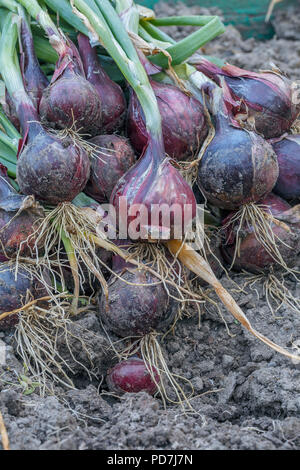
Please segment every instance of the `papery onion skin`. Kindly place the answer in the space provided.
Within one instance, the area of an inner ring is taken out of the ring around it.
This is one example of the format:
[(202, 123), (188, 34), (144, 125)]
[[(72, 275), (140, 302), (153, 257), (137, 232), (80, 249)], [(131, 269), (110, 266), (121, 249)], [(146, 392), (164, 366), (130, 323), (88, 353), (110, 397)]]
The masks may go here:
[(247, 107), (248, 116), (254, 120), (256, 131), (261, 134), (267, 139), (281, 136), (285, 132), (289, 130), (299, 114), (300, 107), (293, 98), (293, 91), (292, 83), (285, 77), (274, 71), (258, 72), (252, 72), (238, 68), (238, 67), (228, 64), (220, 68), (204, 59), (195, 67), (220, 84), (220, 76), (224, 77), (233, 97), (237, 99), (241, 99)]
[[(18, 265), (18, 272), (15, 280), (15, 275), (16, 265), (13, 264), (4, 263), (0, 265), (0, 315), (5, 312), (8, 312), (19, 308), (26, 303), (25, 300), (29, 292), (33, 298), (37, 299), (46, 296), (47, 294), (46, 290), (42, 283), (32, 276), (22, 267)], [(11, 314), (0, 321), (0, 331), (5, 331), (11, 329), (18, 323), (19, 319), (18, 314)]]
[[(194, 157), (196, 158), (197, 153), (200, 149), (208, 133), (208, 128), (203, 106), (196, 98), (188, 96), (177, 87), (170, 85), (149, 80), (157, 99), (159, 109), (162, 119), (162, 128), (165, 150), (168, 156), (179, 161)], [(141, 154), (148, 141), (148, 135), (145, 123), (144, 115), (135, 93), (131, 91), (130, 100), (128, 110), (127, 129), (127, 133), (134, 148), (137, 153)]]
[(283, 198), (288, 200), (295, 199), (300, 197), (300, 135), (288, 135), (278, 142), (272, 144), (274, 150), (277, 156), (279, 168), (279, 176), (275, 186), (273, 192), (277, 194)]
[(134, 152), (128, 140), (124, 137), (114, 135), (107, 135), (97, 136), (88, 141), (94, 146), (94, 151), (91, 160), (91, 168), (90, 177), (85, 189), (86, 194), (87, 194), (98, 202), (103, 203), (108, 202), (112, 193), (114, 187), (122, 176), (134, 165), (136, 159)]
[[(240, 235), (241, 241), (238, 254), (233, 266), (235, 270), (246, 270), (254, 273), (267, 272), (273, 267), (280, 268), (278, 263), (257, 238), (253, 226), (243, 225)], [(272, 222), (271, 226), (277, 245), (283, 259), (287, 266), (291, 268), (295, 265), (300, 248), (300, 224), (289, 224), (285, 223), (280, 225)], [(259, 206), (264, 206), (266, 211), (269, 210), (274, 217), (278, 216), (282, 213), (292, 208), (288, 203), (272, 193), (259, 202)], [(222, 251), (224, 258), (228, 263), (232, 262), (235, 250), (235, 235), (233, 231), (233, 226), (229, 225), (226, 229), (225, 234), (225, 240), (223, 244)], [(227, 226), (234, 213), (232, 213), (224, 220), (223, 224)]]
[(95, 87), (101, 100), (102, 110), (102, 133), (111, 134), (118, 131), (118, 132), (123, 128), (125, 119), (127, 106), (124, 94), (121, 88), (118, 84), (111, 80), (101, 65), (96, 52), (96, 48), (91, 47), (89, 39), (82, 34), (78, 34), (78, 40), (79, 48), (87, 80)]
[(108, 371), (106, 380), (110, 391), (116, 393), (137, 393), (142, 391), (153, 395), (157, 390), (157, 385), (160, 381), (159, 375), (157, 371), (153, 366), (148, 366), (151, 368), (155, 378), (155, 382), (152, 378), (143, 360), (137, 357), (133, 357), (121, 362)]

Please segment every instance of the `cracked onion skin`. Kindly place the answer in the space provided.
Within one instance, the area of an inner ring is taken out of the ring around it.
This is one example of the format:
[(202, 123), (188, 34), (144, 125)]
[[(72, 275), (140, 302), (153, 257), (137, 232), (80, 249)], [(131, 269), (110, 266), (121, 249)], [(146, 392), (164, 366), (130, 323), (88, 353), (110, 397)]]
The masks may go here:
[[(240, 235), (241, 240), (238, 254), (234, 263), (233, 268), (239, 271), (243, 269), (254, 273), (267, 272), (273, 267), (279, 269), (280, 265), (267, 251), (262, 244), (257, 238), (253, 226), (249, 225), (244, 225), (241, 230)], [(297, 261), (297, 255), (300, 251), (300, 223), (290, 223), (286, 221), (280, 224), (272, 223), (271, 226), (278, 248), (283, 259), (288, 267), (293, 267)], [(258, 203), (261, 206), (265, 206), (265, 210), (267, 210), (276, 218), (285, 212), (290, 210), (291, 206), (285, 201), (277, 195), (271, 193)], [(225, 240), (222, 247), (222, 253), (225, 260), (231, 265), (235, 250), (235, 235), (237, 227), (231, 224), (225, 230)], [(235, 214), (231, 212), (223, 222), (223, 225), (227, 225), (230, 220)]]
[(157, 390), (157, 386), (160, 382), (160, 378), (158, 373), (154, 366), (150, 366), (155, 378), (155, 382), (152, 378), (143, 360), (137, 357), (133, 357), (122, 361), (116, 365), (107, 372), (107, 377), (106, 379), (109, 390), (115, 393), (137, 393), (142, 391), (153, 395)]
[[(26, 303), (26, 297), (29, 293), (35, 299), (41, 298), (47, 295), (47, 291), (41, 282), (36, 278), (28, 273), (22, 266), (18, 266), (18, 272), (16, 278), (15, 277), (16, 265), (9, 263), (2, 263), (0, 266), (0, 315), (5, 312), (8, 312), (19, 308)], [(11, 314), (0, 321), (0, 331), (5, 331), (11, 329), (18, 323), (19, 319), (18, 314)]]
[(213, 91), (213, 117), (215, 129), (215, 135), (207, 147), (199, 163), (197, 183), (202, 193), (210, 203), (220, 208), (228, 210), (236, 209), (245, 204), (252, 202), (256, 202), (271, 192), (277, 180), (279, 172), (277, 157), (271, 145), (256, 133), (242, 129), (236, 121), (232, 120), (225, 104), (222, 90), (216, 87)]
[(246, 105), (248, 116), (254, 121), (256, 130), (267, 139), (278, 137), (289, 130), (299, 114), (300, 107), (293, 98), (294, 92), (291, 81), (279, 73), (274, 71), (256, 72), (241, 69), (233, 65), (227, 64), (220, 68), (203, 58), (200, 63), (196, 65), (196, 68), (220, 84), (220, 77), (224, 77), (233, 98), (240, 100)]
[(300, 197), (300, 135), (295, 134), (293, 135), (289, 135), (283, 138), (279, 141), (271, 144), (277, 156), (279, 168), (279, 176), (273, 191), (275, 193), (287, 200), (296, 199)]
[(105, 135), (97, 136), (89, 140), (91, 144), (95, 145), (94, 152), (95, 155), (91, 157), (91, 166), (90, 177), (85, 189), (85, 193), (100, 203), (108, 202), (112, 193), (114, 187), (122, 176), (133, 166), (136, 160), (134, 152), (128, 140), (124, 137), (113, 134), (114, 135)]
[[(185, 160), (196, 155), (200, 149), (208, 133), (208, 128), (203, 106), (196, 98), (188, 96), (177, 87), (167, 84), (160, 83), (150, 79), (150, 83), (157, 99), (159, 109), (162, 119), (162, 126), (163, 138), (166, 152), (169, 157), (179, 161)], [(127, 122), (127, 134), (136, 152), (141, 154), (147, 143), (149, 138), (145, 124), (144, 114), (135, 93), (131, 90)]]

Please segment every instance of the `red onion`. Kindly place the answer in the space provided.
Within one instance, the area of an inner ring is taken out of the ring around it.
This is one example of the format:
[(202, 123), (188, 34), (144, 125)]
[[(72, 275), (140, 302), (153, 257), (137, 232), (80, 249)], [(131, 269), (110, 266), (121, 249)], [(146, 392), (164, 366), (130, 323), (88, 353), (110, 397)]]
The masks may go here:
[(92, 48), (89, 39), (81, 33), (78, 36), (78, 43), (83, 65), (87, 80), (94, 85), (100, 97), (102, 105), (102, 133), (110, 134), (116, 131), (120, 131), (123, 127), (125, 118), (126, 108), (126, 102), (124, 94), (120, 86), (116, 83), (112, 81), (100, 64), (96, 51), (96, 48)]
[[(297, 259), (297, 255), (300, 250), (300, 223), (291, 224), (285, 219), (283, 223), (280, 220), (283, 214), (290, 210), (291, 206), (285, 201), (272, 193), (259, 202), (259, 205), (264, 206), (266, 211), (269, 211), (274, 217), (279, 219), (278, 223), (272, 222), (271, 227), (275, 240), (276, 244), (281, 256), (288, 267), (293, 267)], [(260, 240), (259, 241), (254, 227), (248, 223), (243, 225), (240, 234), (240, 243), (239, 250), (234, 263), (234, 268), (239, 270), (244, 269), (254, 272), (268, 271), (273, 266), (279, 267), (276, 257), (268, 252)], [(230, 225), (230, 221), (235, 214), (231, 213), (223, 222), (226, 227), (226, 236), (222, 251), (225, 259), (231, 264), (235, 253), (236, 233), (239, 222)]]
[[(17, 276), (15, 277), (16, 266), (13, 264), (2, 263), (0, 267), (0, 315), (5, 312), (9, 312), (19, 308), (26, 303), (26, 296), (30, 293), (33, 298), (40, 298), (47, 295), (46, 289), (41, 282), (37, 280), (34, 276), (29, 274), (25, 269), (20, 266), (18, 268)], [(18, 314), (11, 314), (0, 321), (0, 331), (10, 329), (18, 323)]]
[(120, 337), (135, 336), (143, 336), (155, 329), (161, 330), (172, 322), (174, 315), (174, 309), (170, 307), (170, 302), (169, 297), (164, 287), (155, 276), (147, 272), (126, 266), (119, 256), (114, 256), (112, 269), (122, 277), (122, 279), (112, 276), (108, 284), (108, 299), (103, 292), (99, 299), (99, 311), (104, 324), (112, 331)]
[(40, 104), (40, 113), (42, 120), (55, 129), (62, 129), (75, 127), (78, 132), (94, 136), (100, 133), (102, 126), (102, 112), (101, 101), (96, 89), (85, 77), (81, 60), (79, 54), (74, 45), (70, 43), (70, 47), (66, 44), (64, 50), (60, 55), (58, 62), (50, 84), (44, 91)]
[(110, 391), (117, 393), (137, 393), (143, 391), (153, 395), (157, 390), (157, 385), (160, 381), (159, 375), (156, 369), (152, 365), (151, 368), (155, 378), (155, 382), (152, 378), (143, 360), (137, 357), (133, 357), (121, 362), (108, 371), (106, 380)]
[(9, 257), (15, 257), (18, 253), (22, 256), (30, 256), (35, 245), (37, 236), (35, 232), (44, 214), (42, 208), (38, 206), (35, 202), (17, 193), (10, 183), (5, 167), (0, 164), (0, 253)]
[(220, 77), (224, 77), (227, 85), (234, 98), (242, 100), (246, 104), (249, 117), (254, 119), (256, 130), (266, 138), (272, 138), (280, 136), (290, 128), (300, 112), (300, 107), (293, 102), (293, 89), (289, 80), (285, 77), (276, 72), (272, 71), (257, 73), (244, 70), (232, 65), (227, 64), (220, 68), (203, 58), (200, 64), (196, 64), (196, 68), (220, 84)]
[(277, 156), (279, 168), (279, 176), (276, 184), (273, 190), (274, 192), (285, 199), (292, 199), (300, 197), (300, 135), (290, 135), (277, 142), (272, 144), (274, 150)]
[[(23, 131), (23, 135), (27, 138), (25, 147), (19, 157), (17, 165), (17, 179), (20, 189), (23, 194), (36, 196), (36, 198), (49, 204), (55, 205), (61, 202), (71, 201), (84, 189), (89, 177), (90, 167), (90, 163), (88, 155), (85, 150), (74, 144), (70, 138), (61, 139), (45, 131), (39, 120), (40, 119), (30, 103), (24, 105), (24, 103), (17, 107)], [(28, 123), (28, 121), (36, 121)]]
[(231, 119), (229, 104), (226, 100), (227, 96), (223, 94), (222, 89), (215, 87), (212, 91), (212, 111), (215, 128), (215, 136), (206, 149), (199, 164), (198, 177), (198, 186), (210, 203), (224, 209), (234, 209), (250, 202), (256, 202), (270, 192), (276, 183), (278, 175), (278, 167), (277, 158), (270, 144), (260, 136), (253, 132), (242, 129), (237, 122)]
[(113, 134), (114, 135), (104, 135), (95, 137), (89, 141), (95, 146), (94, 155), (91, 160), (91, 167), (90, 178), (84, 192), (100, 203), (108, 202), (114, 187), (118, 181), (135, 163), (135, 157), (134, 152), (129, 142), (126, 138), (118, 136)]
[[(195, 156), (197, 152), (201, 147), (208, 133), (208, 128), (202, 104), (196, 98), (188, 96), (177, 87), (149, 80), (155, 94), (162, 119), (162, 129), (165, 148), (167, 154), (172, 158), (179, 160), (185, 160), (190, 157)], [(127, 128), (127, 133), (134, 148), (138, 153), (142, 152), (148, 141), (148, 133), (145, 123), (144, 114), (135, 93), (131, 91), (128, 113)]]
[[(165, 157), (163, 143), (158, 139), (150, 138), (148, 144), (139, 160), (119, 181), (114, 188), (110, 201), (116, 209), (119, 219), (119, 229), (124, 230), (136, 223), (140, 213), (145, 218), (137, 229), (134, 237), (144, 239), (172, 238), (176, 234), (181, 238), (184, 233), (186, 227), (196, 215), (196, 201), (191, 188), (176, 169), (170, 163), (169, 159)], [(159, 209), (168, 208), (169, 220), (165, 219)], [(123, 210), (122, 199), (126, 201), (127, 207)], [(129, 233), (129, 238), (133, 237), (132, 233)]]

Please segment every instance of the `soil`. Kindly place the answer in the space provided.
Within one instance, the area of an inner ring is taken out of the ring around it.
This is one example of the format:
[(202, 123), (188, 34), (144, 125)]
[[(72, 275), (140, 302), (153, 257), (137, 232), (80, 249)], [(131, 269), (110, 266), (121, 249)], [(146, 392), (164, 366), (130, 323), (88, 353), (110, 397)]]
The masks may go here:
[[(251, 335), (222, 307), (219, 313), (210, 303), (203, 310), (199, 327), (197, 315), (184, 319), (177, 324), (174, 334), (170, 334), (163, 343), (165, 357), (171, 371), (190, 380), (194, 387), (195, 396), (190, 400), (196, 413), (183, 413), (181, 406), (169, 404), (165, 410), (160, 397), (152, 397), (145, 393), (127, 394), (120, 398), (108, 395), (105, 380), (106, 370), (118, 361), (112, 350), (108, 350), (108, 342), (95, 312), (83, 314), (72, 326), (71, 355), (63, 335), (58, 339), (59, 352), (70, 368), (76, 388), (72, 389), (62, 384), (56, 384), (51, 393), (40, 396), (39, 387), (26, 371), (18, 355), (13, 334), (0, 333), (0, 352), (6, 350), (6, 361), (0, 372), (0, 405), (12, 449), (111, 449), (169, 449), (207, 449), (291, 450), (300, 448), (300, 364), (273, 351)], [(229, 27), (221, 39), (216, 39), (205, 49), (206, 53), (228, 59), (233, 64), (256, 71), (272, 62), (293, 78), (298, 78), (300, 70), (300, 9), (298, 15), (282, 12), (274, 17), (278, 37), (262, 44), (252, 39), (243, 41), (235, 27)], [(221, 281), (231, 292), (255, 328), (273, 341), (292, 351), (300, 341), (300, 314), (285, 305), (274, 316), (268, 307), (261, 282), (241, 293), (224, 274)], [(300, 296), (300, 285), (290, 278), (288, 284), (295, 297)], [(170, 6), (157, 6), (157, 13), (163, 15), (170, 13)], [(206, 9), (184, 7), (187, 13), (207, 13)], [(231, 277), (240, 287), (244, 281), (241, 276), (236, 274)], [(173, 14), (183, 9), (182, 5), (173, 8)], [(83, 347), (79, 337), (86, 343), (87, 351)], [(178, 27), (177, 38), (183, 33)]]

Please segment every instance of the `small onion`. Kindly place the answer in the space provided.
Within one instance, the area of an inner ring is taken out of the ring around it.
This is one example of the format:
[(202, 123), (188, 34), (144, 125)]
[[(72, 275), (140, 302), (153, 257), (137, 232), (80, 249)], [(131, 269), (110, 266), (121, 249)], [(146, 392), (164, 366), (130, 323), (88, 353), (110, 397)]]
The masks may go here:
[(157, 385), (160, 381), (159, 375), (156, 369), (152, 366), (152, 371), (156, 380), (154, 381), (149, 372), (144, 361), (137, 357), (133, 357), (121, 362), (108, 371), (106, 380), (110, 391), (117, 393), (137, 393), (143, 391), (153, 395), (157, 390)]

